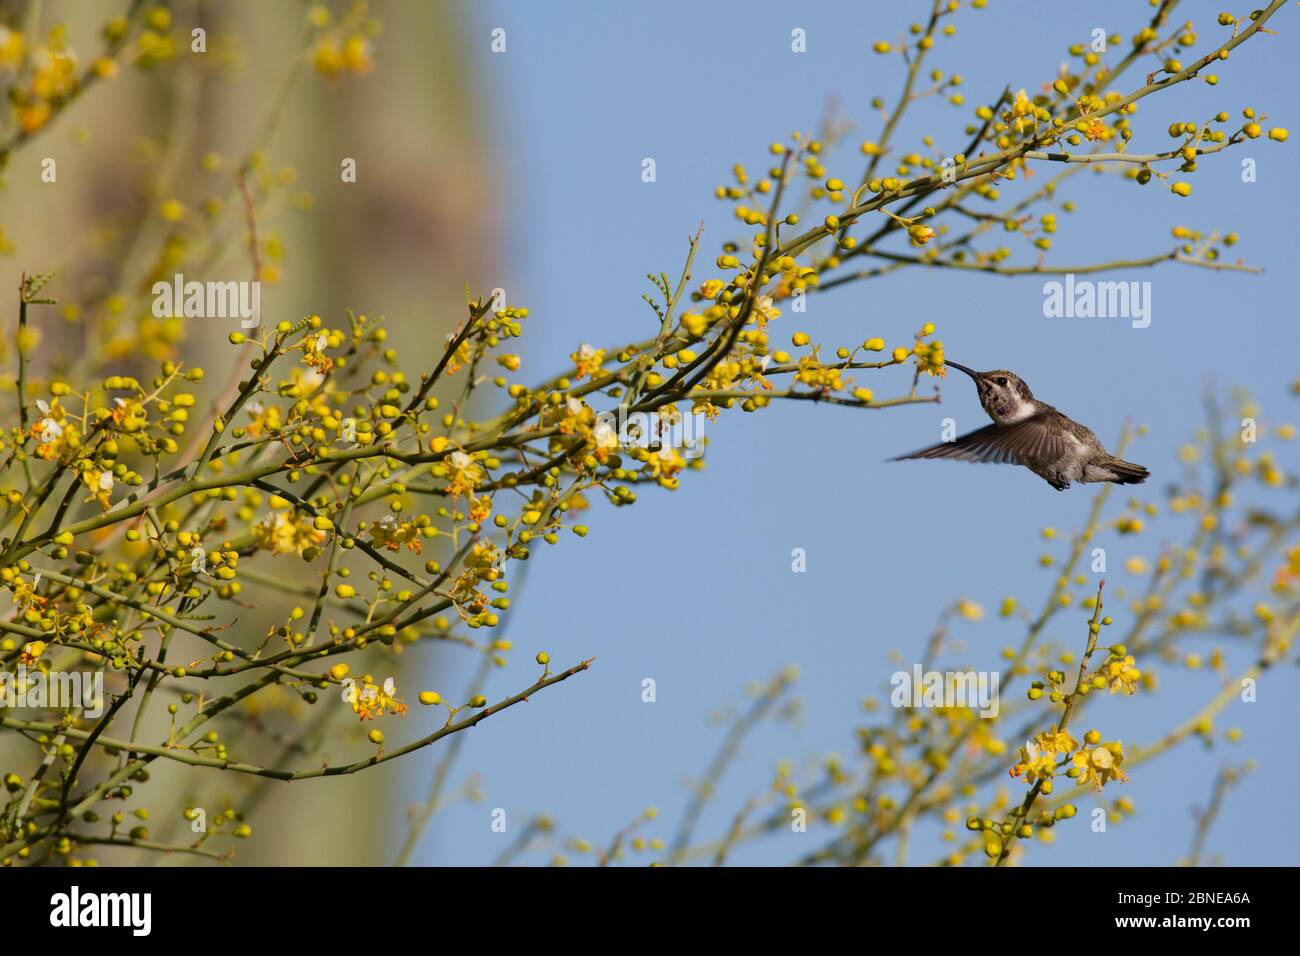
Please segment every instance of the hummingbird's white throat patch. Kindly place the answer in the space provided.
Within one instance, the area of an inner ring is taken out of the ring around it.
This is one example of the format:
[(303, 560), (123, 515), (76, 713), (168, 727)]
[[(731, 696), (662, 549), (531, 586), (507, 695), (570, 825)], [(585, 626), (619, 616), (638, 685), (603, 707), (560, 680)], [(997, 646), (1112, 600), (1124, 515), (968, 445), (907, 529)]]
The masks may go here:
[(1019, 422), (1024, 420), (1035, 414), (1036, 409), (1033, 403), (1024, 401), (1023, 399), (1017, 399), (1017, 405), (1009, 414), (1003, 417), (1005, 422), (1009, 424)]

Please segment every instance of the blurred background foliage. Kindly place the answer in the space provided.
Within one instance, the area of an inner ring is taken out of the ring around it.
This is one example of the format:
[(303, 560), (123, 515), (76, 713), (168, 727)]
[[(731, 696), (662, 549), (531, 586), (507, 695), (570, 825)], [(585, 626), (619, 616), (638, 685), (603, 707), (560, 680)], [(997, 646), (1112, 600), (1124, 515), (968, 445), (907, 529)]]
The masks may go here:
[[(462, 40), (464, 5), (448, 0), (332, 4), (340, 41), (324, 50), (313, 6), (296, 2), (185, 0), (160, 4), (11, 0), (0, 6), (0, 24), (34, 42), (61, 24), (81, 70), (92, 66), (114, 15), (149, 18), (153, 9), (170, 10), (170, 24), (145, 23), (158, 38), (151, 47), (133, 40), (110, 81), (96, 83), (5, 157), (0, 203), (0, 262), (15, 293), (20, 270), (57, 273), (47, 292), (59, 301), (35, 326), (34, 377), (41, 381), (110, 367), (115, 374), (149, 374), (165, 356), (203, 365), (208, 375), (196, 392), (204, 410), (244, 354), (226, 344), (230, 322), (154, 319), (151, 282), (171, 276), (173, 257), (188, 280), (250, 278), (245, 209), (233, 175), (254, 149), (261, 154), (248, 180), (257, 205), (263, 321), (269, 325), (315, 313), (341, 326), (345, 309), (384, 317), (409, 366), (433, 367), (464, 300), (464, 286), (492, 288), (500, 217), (491, 190), (492, 165), (478, 120), (482, 112)], [(401, 771), (395, 763), (370, 774), (277, 787), (233, 780), (220, 798), (258, 811), (258, 838), (242, 844), (241, 862), (391, 863), (393, 820), (357, 809), (390, 795)], [(368, 41), (358, 70), (341, 64), (348, 35)], [(174, 767), (156, 767), (155, 776), (177, 780), (179, 801), (192, 801)], [(13, 388), (12, 337), (5, 336), (2, 377)], [(190, 26), (205, 28), (206, 54), (191, 55)], [(17, 294), (0, 297), (0, 317), (12, 328)], [(360, 189), (340, 179), (343, 159), (355, 159)], [(250, 600), (283, 604), (279, 617), (292, 602), (262, 588)], [(140, 856), (105, 847), (103, 862), (127, 862)], [(56, 182), (42, 182), (43, 160), (55, 159)], [(0, 739), (0, 764), (12, 743)], [(11, 118), (5, 140), (20, 130)]]

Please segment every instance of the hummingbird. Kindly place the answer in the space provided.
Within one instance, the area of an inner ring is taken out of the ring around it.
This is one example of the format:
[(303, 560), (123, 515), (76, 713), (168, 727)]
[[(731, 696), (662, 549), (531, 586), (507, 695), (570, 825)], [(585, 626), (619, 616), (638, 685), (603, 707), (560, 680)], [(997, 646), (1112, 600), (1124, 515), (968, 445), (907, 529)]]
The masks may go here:
[(1006, 369), (980, 372), (947, 360), (944, 364), (963, 372), (974, 380), (980, 401), (993, 423), (956, 439), (900, 456), (892, 460), (948, 458), (976, 463), (1007, 463), (1023, 465), (1060, 491), (1069, 487), (1072, 482), (1111, 482), (1119, 484), (1139, 484), (1151, 475), (1145, 467), (1111, 456), (1092, 431), (1046, 403), (1036, 399), (1023, 379)]

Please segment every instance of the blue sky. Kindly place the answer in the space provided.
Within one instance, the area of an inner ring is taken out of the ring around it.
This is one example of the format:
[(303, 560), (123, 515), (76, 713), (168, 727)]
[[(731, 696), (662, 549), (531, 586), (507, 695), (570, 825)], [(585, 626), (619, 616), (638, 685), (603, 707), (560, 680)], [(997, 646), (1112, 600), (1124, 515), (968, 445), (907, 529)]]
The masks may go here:
[[(914, 661), (942, 605), (963, 594), (990, 609), (985, 621), (955, 626), (971, 665), (996, 669), (998, 650), (1023, 634), (993, 613), (1006, 593), (1039, 607), (1052, 578), (1036, 566), (1042, 526), (1077, 530), (1093, 497), (1090, 487), (1058, 493), (1022, 469), (885, 460), (937, 440), (940, 419), (954, 416), (961, 432), (984, 424), (972, 387), (954, 375), (942, 403), (872, 413), (791, 402), (754, 416), (728, 412), (712, 430), (707, 469), (686, 475), (677, 493), (643, 493), (635, 508), (595, 508), (590, 538), (539, 553), (514, 611), (509, 635), (519, 649), (508, 671), (493, 676), (490, 699), (525, 686), (534, 649), (546, 648), (559, 666), (596, 655), (594, 669), (475, 729), (453, 784), (480, 773), (486, 802), (449, 806), (421, 843), (420, 863), (486, 863), (508, 840), (488, 827), (490, 809), (504, 807), (513, 827), (540, 810), (554, 816), (560, 831), (601, 845), (649, 804), (663, 814), (645, 833), (669, 837), (688, 793), (683, 781), (704, 768), (723, 737), (708, 713), (745, 702), (744, 685), (796, 662), (805, 709), (801, 725), (768, 724), (748, 740), (701, 822), (702, 835), (719, 835), (748, 796), (763, 793), (777, 760), (852, 753), (862, 697), (878, 693), (894, 669), (889, 650)], [(474, 6), (466, 33), (476, 58), (502, 197), (504, 285), (511, 301), (531, 309), (525, 354), (536, 377), (558, 370), (581, 341), (614, 345), (656, 329), (642, 296), (647, 271), (679, 271), (688, 236), (703, 220), (702, 279), (722, 240), (744, 234), (712, 191), (738, 162), (763, 170), (769, 141), (814, 128), (829, 96), (858, 127), (825, 163), (832, 174), (855, 180), (863, 166), (855, 144), (880, 132), (870, 98), (898, 96), (900, 61), (869, 52), (876, 39), (896, 40), (929, 3), (872, 4), (491, 2)], [(1083, 173), (1068, 188), (1080, 211), (1063, 219), (1049, 263), (1145, 256), (1171, 247), (1170, 226), (1238, 231), (1240, 255), (1267, 270), (1257, 277), (1169, 265), (1107, 277), (1152, 282), (1153, 323), (1140, 331), (1119, 320), (1044, 319), (1042, 279), (910, 271), (811, 298), (807, 314), (780, 318), (774, 339), (803, 328), (830, 349), (877, 335), (901, 345), (923, 321), (935, 322), (950, 358), (978, 368), (1012, 368), (1043, 397), (1112, 442), (1127, 417), (1151, 427), (1128, 455), (1156, 473), (1142, 498), (1155, 501), (1180, 447), (1201, 423), (1205, 384), (1250, 386), (1274, 422), (1297, 417), (1285, 386), (1296, 378), (1293, 287), (1298, 206), (1291, 147), (1260, 140), (1204, 161), (1190, 201), (1159, 188)], [(1222, 722), (1244, 728), (1244, 743), (1208, 752), (1195, 743), (1138, 771), (1124, 790), (1138, 805), (1135, 822), (1093, 835), (1082, 818), (1030, 858), (1035, 864), (1169, 864), (1187, 848), (1193, 805), (1205, 802), (1217, 766), (1255, 756), (1261, 769), (1233, 793), (1207, 847), (1232, 864), (1295, 864), (1300, 825), (1291, 810), (1300, 776), (1288, 730), (1296, 720), (1294, 671), (1268, 675), (1256, 705), (1234, 705)], [(1146, 3), (1050, 4), (993, 0), (988, 11), (961, 13), (956, 38), (939, 40), (932, 63), (964, 77), (965, 108), (928, 100), (898, 132), (904, 150), (929, 131), (940, 145), (962, 144), (972, 108), (1004, 87), (1036, 89), (1096, 26), (1129, 37), (1150, 14)], [(1285, 8), (1272, 21), (1281, 35), (1254, 39), (1221, 68), (1218, 88), (1197, 82), (1142, 101), (1135, 149), (1167, 149), (1167, 123), (1253, 105), (1274, 125), (1297, 126), (1291, 89), (1300, 13)], [(1161, 669), (1168, 676), (1158, 696), (1110, 699), (1088, 718), (1123, 726), (1126, 739), (1145, 742), (1190, 714), (1218, 688), (1215, 675)], [(785, 863), (812, 845), (792, 836), (737, 850), (735, 863)], [(1162, 518), (1136, 542), (1114, 542), (1115, 553), (1153, 556), (1162, 542), (1181, 539), (1184, 527)], [(1185, 3), (1179, 11), (1203, 32), (1199, 50), (1220, 36), (1214, 3)], [(425, 791), (428, 761), (408, 768), (404, 804)], [(1077, 643), (1086, 631), (1073, 611), (1048, 636)], [(902, 373), (862, 379), (882, 396), (906, 387)], [(438, 659), (444, 687), (471, 665), (451, 655)], [(940, 845), (919, 834), (915, 861), (933, 860)], [(507, 53), (489, 53), (489, 30), (507, 29)], [(806, 30), (807, 54), (790, 53), (790, 30)], [(791, 574), (790, 553), (805, 548), (808, 573)], [(1241, 182), (1241, 158), (1256, 159), (1258, 181)], [(641, 182), (642, 158), (656, 159), (657, 182)], [(657, 681), (657, 703), (641, 702), (644, 677)]]

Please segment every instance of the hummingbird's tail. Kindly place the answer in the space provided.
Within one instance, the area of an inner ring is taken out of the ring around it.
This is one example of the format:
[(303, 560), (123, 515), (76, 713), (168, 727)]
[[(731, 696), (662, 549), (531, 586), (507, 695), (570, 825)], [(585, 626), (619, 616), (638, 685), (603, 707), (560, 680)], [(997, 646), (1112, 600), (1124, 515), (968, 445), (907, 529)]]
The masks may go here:
[(1112, 476), (1104, 479), (1119, 484), (1138, 484), (1143, 482), (1150, 476), (1150, 472), (1143, 466), (1112, 457), (1095, 463), (1096, 467), (1106, 472), (1110, 472)]

